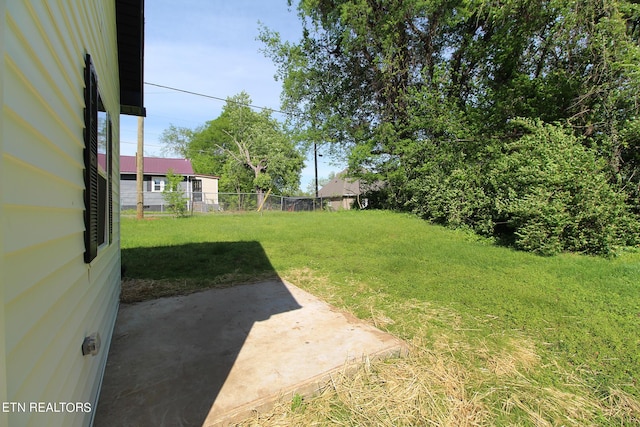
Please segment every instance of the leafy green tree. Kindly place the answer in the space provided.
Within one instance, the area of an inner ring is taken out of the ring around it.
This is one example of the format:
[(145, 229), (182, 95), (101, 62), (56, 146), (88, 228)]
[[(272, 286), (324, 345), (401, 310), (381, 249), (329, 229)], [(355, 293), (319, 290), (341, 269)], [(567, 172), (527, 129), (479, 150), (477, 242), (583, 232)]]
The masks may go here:
[(191, 158), (195, 172), (221, 176), (219, 190), (233, 192), (256, 192), (260, 201), (267, 189), (271, 189), (281, 194), (292, 194), (298, 190), (303, 162), (303, 155), (283, 125), (273, 118), (269, 110), (255, 111), (250, 107), (251, 99), (245, 91), (228, 99), (220, 116), (193, 130), (168, 129), (164, 134), (168, 137), (163, 140), (168, 147), (179, 147), (187, 158)]
[(254, 191), (258, 194), (258, 203), (260, 204), (264, 193), (270, 188), (274, 188), (284, 193), (288, 193), (298, 189), (300, 173), (303, 165), (303, 158), (280, 124), (272, 118), (270, 111), (266, 110), (255, 112), (248, 105), (252, 102), (248, 95), (244, 92), (228, 99), (222, 113), (228, 125), (221, 130), (226, 136), (223, 142), (219, 142), (214, 145), (231, 161), (248, 169), (252, 175), (252, 183)]
[[(417, 93), (439, 92), (431, 101), (453, 104), (474, 118), (476, 131), (481, 134), (501, 131), (513, 117), (540, 118), (545, 121), (569, 120), (575, 131), (600, 139), (612, 138), (625, 124), (620, 120), (638, 113), (638, 91), (639, 51), (633, 31), (638, 32), (638, 6), (630, 2), (614, 0), (565, 2), (561, 0), (448, 2), (413, 0), (383, 2), (367, 0), (300, 0), (297, 7), (304, 26), (303, 38), (296, 44), (281, 41), (278, 34), (263, 28), (261, 36), (267, 53), (279, 67), (278, 77), (283, 81), (283, 108), (291, 112), (299, 127), (307, 131), (308, 137), (340, 145), (350, 154), (361, 152), (360, 146), (365, 145), (368, 158), (355, 155), (353, 161), (370, 162), (376, 157), (393, 162), (398, 156), (397, 149), (405, 139), (415, 140), (423, 129), (410, 128), (410, 109)], [(615, 165), (622, 154), (619, 143), (612, 143), (607, 152)]]
[[(291, 123), (304, 140), (331, 145), (334, 154), (348, 157), (350, 169), (370, 181), (384, 179), (387, 207), (413, 210), (424, 217), (457, 226), (465, 226), (491, 233), (502, 222), (501, 213), (491, 207), (492, 187), (482, 176), (504, 162), (504, 144), (520, 141), (522, 128), (512, 125), (521, 118), (534, 120), (537, 135), (550, 130), (542, 123), (562, 123), (560, 127), (574, 137), (527, 139), (531, 151), (548, 160), (568, 151), (566, 145), (553, 143), (561, 138), (577, 151), (580, 145), (594, 155), (601, 166), (598, 172), (615, 193), (623, 189), (625, 201), (636, 214), (640, 213), (640, 165), (637, 117), (640, 113), (640, 5), (628, 0), (577, 1), (549, 0), (464, 1), (410, 0), (302, 0), (295, 2), (303, 27), (302, 37), (297, 43), (283, 42), (277, 33), (263, 27), (261, 34), (265, 53), (273, 59), (283, 86), (283, 109), (290, 113)], [(607, 245), (570, 245), (560, 244), (563, 249), (599, 252)], [(614, 210), (619, 208), (619, 198), (600, 195)], [(565, 205), (564, 210), (576, 219), (582, 212)], [(575, 198), (558, 199), (558, 203), (579, 203)], [(522, 194), (535, 194), (534, 181)]]
[(170, 124), (169, 128), (165, 129), (160, 136), (160, 140), (163, 144), (161, 151), (163, 155), (176, 155), (185, 158), (188, 156), (189, 144), (193, 135), (193, 130), (183, 127), (178, 127), (172, 124)]
[(173, 213), (177, 217), (184, 217), (186, 214), (186, 198), (180, 185), (184, 180), (184, 176), (179, 174), (174, 173), (174, 171), (170, 169), (167, 173), (167, 183), (163, 191), (163, 197), (167, 205), (168, 210)]

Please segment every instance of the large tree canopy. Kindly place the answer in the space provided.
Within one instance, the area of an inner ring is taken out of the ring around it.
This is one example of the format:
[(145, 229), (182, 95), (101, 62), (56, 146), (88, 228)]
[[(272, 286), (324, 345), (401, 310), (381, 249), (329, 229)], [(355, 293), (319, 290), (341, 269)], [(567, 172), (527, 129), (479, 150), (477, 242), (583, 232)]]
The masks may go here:
[[(615, 191), (624, 191), (626, 202), (638, 213), (640, 173), (639, 97), (640, 83), (640, 6), (630, 0), (469, 0), (300, 0), (296, 7), (304, 28), (299, 43), (282, 42), (277, 34), (265, 28), (260, 35), (266, 52), (278, 66), (278, 77), (283, 83), (282, 102), (296, 127), (309, 140), (330, 144), (335, 152), (348, 157), (351, 170), (388, 183), (388, 201), (391, 206), (429, 212), (429, 199), (419, 199), (426, 193), (417, 191), (425, 177), (446, 173), (440, 164), (425, 169), (427, 157), (446, 154), (459, 158), (456, 168), (481, 169), (509, 148), (509, 143), (523, 137), (522, 126), (512, 126), (517, 117), (537, 120), (567, 129), (571, 137), (605, 163), (599, 170)], [(459, 193), (487, 193), (487, 183), (461, 180)], [(487, 212), (482, 224), (504, 221)], [(463, 219), (463, 224), (472, 225), (477, 219)], [(477, 200), (462, 209), (473, 210)], [(535, 125), (536, 133), (545, 127)], [(544, 145), (544, 138), (533, 138)]]
[(281, 124), (272, 117), (270, 110), (255, 111), (250, 108), (251, 100), (247, 93), (243, 92), (228, 99), (219, 117), (194, 130), (172, 126), (164, 131), (161, 139), (168, 151), (174, 152), (191, 159), (194, 169), (198, 173), (217, 175), (221, 177), (220, 184), (220, 191), (242, 192), (254, 192), (261, 196), (269, 189), (281, 194), (291, 194), (299, 189), (301, 171), (303, 167), (303, 156), (293, 140)]

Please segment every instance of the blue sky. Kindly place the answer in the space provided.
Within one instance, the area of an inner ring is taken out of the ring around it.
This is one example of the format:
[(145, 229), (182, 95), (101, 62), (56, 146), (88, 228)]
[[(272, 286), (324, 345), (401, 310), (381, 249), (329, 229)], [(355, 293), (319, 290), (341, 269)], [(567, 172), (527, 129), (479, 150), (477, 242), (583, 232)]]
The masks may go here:
[[(279, 109), (281, 84), (274, 79), (276, 70), (270, 59), (261, 54), (262, 43), (256, 40), (259, 30), (259, 22), (280, 33), (283, 39), (297, 41), (301, 34), (301, 25), (294, 9), (288, 9), (287, 0), (170, 0), (150, 0), (145, 2), (145, 82), (182, 89), (221, 98), (232, 96), (244, 90), (251, 96), (253, 105)], [(145, 85), (145, 103), (147, 114), (144, 123), (145, 156), (161, 156), (160, 134), (171, 124), (182, 127), (194, 128), (220, 115), (224, 102)], [(134, 155), (136, 150), (137, 132), (137, 118), (123, 115), (121, 119), (121, 155)], [(301, 181), (301, 187), (304, 191), (313, 177), (313, 158), (309, 156)], [(318, 175), (325, 178), (331, 171), (339, 171), (341, 166), (331, 166), (320, 157)], [(274, 113), (274, 118), (283, 119), (280, 115)]]

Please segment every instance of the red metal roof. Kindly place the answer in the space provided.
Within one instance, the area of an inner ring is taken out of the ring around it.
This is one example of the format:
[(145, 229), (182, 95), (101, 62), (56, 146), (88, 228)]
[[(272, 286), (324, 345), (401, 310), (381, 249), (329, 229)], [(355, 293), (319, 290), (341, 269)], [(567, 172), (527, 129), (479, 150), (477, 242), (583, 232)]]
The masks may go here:
[[(144, 174), (154, 174), (165, 175), (170, 168), (176, 173), (183, 175), (193, 175), (194, 173), (190, 160), (186, 159), (167, 158), (145, 157), (144, 160)], [(123, 156), (120, 157), (120, 173), (135, 174), (136, 172), (136, 156)]]

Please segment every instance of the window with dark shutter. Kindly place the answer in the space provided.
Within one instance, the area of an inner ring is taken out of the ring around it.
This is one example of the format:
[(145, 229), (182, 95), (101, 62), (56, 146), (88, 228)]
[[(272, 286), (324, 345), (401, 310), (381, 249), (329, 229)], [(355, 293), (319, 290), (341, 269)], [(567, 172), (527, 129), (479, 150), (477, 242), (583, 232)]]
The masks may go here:
[(110, 117), (103, 104), (99, 93), (97, 76), (89, 55), (87, 55), (85, 67), (85, 131), (84, 135), (85, 143), (84, 155), (85, 169), (85, 213), (84, 217), (85, 225), (85, 262), (89, 263), (97, 256), (101, 246), (111, 244), (113, 239), (113, 209), (112, 186), (113, 165), (112, 152), (112, 126)]
[(113, 162), (112, 139), (112, 128), (111, 121), (109, 118), (107, 129), (107, 154), (108, 198), (108, 242), (110, 245), (113, 241)]
[(98, 169), (98, 85), (96, 73), (92, 63), (90, 55), (87, 54), (85, 64), (85, 104), (84, 119), (85, 123), (84, 138), (85, 145), (84, 152), (84, 161), (85, 169), (84, 173), (85, 189), (84, 194), (85, 212), (84, 216), (85, 228), (84, 238), (85, 242), (85, 251), (84, 258), (86, 263), (90, 262), (97, 256), (98, 248), (98, 212), (99, 208)]

